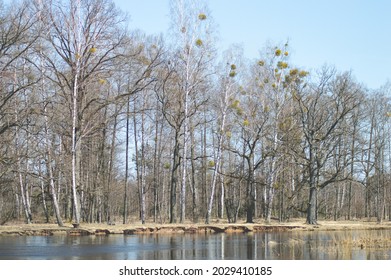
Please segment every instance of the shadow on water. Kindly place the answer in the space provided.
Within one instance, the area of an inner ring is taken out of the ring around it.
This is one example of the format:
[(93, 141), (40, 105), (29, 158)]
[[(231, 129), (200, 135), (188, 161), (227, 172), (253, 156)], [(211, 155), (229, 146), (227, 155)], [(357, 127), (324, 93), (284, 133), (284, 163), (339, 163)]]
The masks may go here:
[(259, 259), (264, 260), (333, 260), (346, 259), (350, 260), (367, 259), (381, 260), (386, 259), (391, 259), (391, 230), (374, 230), (372, 231), (342, 231), (324, 232), (320, 231), (308, 232), (297, 231), (285, 232), (201, 234), (152, 234), (130, 235), (84, 236), (0, 236), (0, 259), (59, 259), (63, 260), (74, 259), (87, 259), (91, 260), (100, 259), (125, 260), (202, 260), (206, 259), (213, 260)]

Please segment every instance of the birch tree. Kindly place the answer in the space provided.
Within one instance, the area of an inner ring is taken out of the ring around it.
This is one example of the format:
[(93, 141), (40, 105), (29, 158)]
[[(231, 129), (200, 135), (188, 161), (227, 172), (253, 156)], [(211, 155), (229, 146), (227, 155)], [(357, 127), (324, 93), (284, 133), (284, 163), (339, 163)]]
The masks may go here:
[(99, 103), (99, 97), (93, 96), (88, 92), (88, 85), (92, 83), (105, 84), (105, 75), (113, 66), (114, 59), (119, 55), (116, 51), (124, 40), (124, 33), (118, 28), (123, 19), (111, 1), (79, 1), (50, 1), (44, 2), (46, 15), (45, 20), (50, 29), (46, 37), (54, 52), (46, 56), (48, 67), (52, 69), (54, 74), (50, 78), (56, 81), (67, 105), (70, 113), (69, 119), (71, 163), (72, 199), (76, 226), (80, 223), (80, 201), (78, 197), (78, 189), (81, 190), (80, 163), (82, 140), (91, 129), (93, 119), (86, 120), (83, 115), (90, 106)]
[[(207, 68), (213, 58), (211, 40), (212, 31), (207, 6), (200, 1), (194, 0), (190, 1), (174, 0), (171, 3), (172, 36), (176, 42), (173, 53), (176, 63), (176, 73), (180, 83), (177, 94), (181, 96), (179, 100), (183, 116), (180, 125), (181, 135), (182, 149), (181, 156), (182, 160), (181, 165), (182, 170), (181, 179), (180, 202), (180, 222), (184, 222), (186, 214), (186, 193), (188, 177), (187, 171), (188, 167), (190, 132), (190, 118), (198, 111), (198, 107), (205, 103), (199, 91), (202, 84), (206, 82), (207, 75), (211, 73)], [(172, 192), (177, 191), (172, 188)]]
[[(130, 35), (128, 43), (124, 50), (124, 60), (121, 67), (123, 69), (121, 75), (125, 75), (125, 90), (116, 96), (116, 103), (125, 103), (126, 112), (125, 153), (125, 176), (124, 189), (123, 212), (123, 223), (125, 224), (127, 219), (128, 197), (129, 161), (130, 149), (129, 144), (131, 117), (133, 111), (133, 132), (136, 134), (138, 130), (138, 126), (136, 122), (137, 115), (144, 115), (144, 109), (137, 108), (137, 102), (138, 94), (147, 93), (154, 89), (159, 78), (160, 67), (164, 60), (166, 50), (164, 45), (162, 39), (158, 37), (148, 36), (139, 32), (136, 32)], [(138, 148), (139, 140), (135, 134), (134, 137), (136, 163), (137, 183), (139, 187), (140, 195), (141, 217), (144, 224), (146, 216), (145, 204), (145, 185), (139, 185), (146, 183), (141, 181), (144, 177), (140, 176), (140, 167), (138, 157)], [(142, 161), (146, 160), (141, 155)], [(141, 145), (145, 144), (143, 140)]]
[(292, 97), (291, 93), (292, 87), (298, 80), (303, 78), (309, 73), (294, 67), (289, 64), (289, 49), (288, 42), (282, 46), (272, 47), (267, 47), (263, 58), (259, 60), (253, 71), (259, 89), (258, 90), (263, 97), (263, 105), (266, 109), (268, 117), (267, 134), (265, 134), (264, 149), (268, 151), (265, 160), (264, 164), (266, 171), (265, 187), (264, 198), (266, 211), (265, 216), (267, 222), (271, 222), (272, 207), (278, 183), (277, 182), (283, 170), (284, 156), (284, 140), (289, 132), (295, 125), (292, 115)]
[[(205, 223), (209, 224), (215, 197), (216, 186), (218, 181), (218, 177), (221, 176), (220, 181), (223, 182), (222, 173), (222, 156), (224, 152), (224, 145), (227, 135), (227, 130), (230, 111), (235, 110), (239, 103), (237, 98), (235, 98), (239, 90), (239, 85), (235, 77), (236, 75), (237, 67), (242, 68), (239, 65), (242, 55), (239, 50), (229, 50), (224, 56), (224, 60), (221, 64), (221, 72), (219, 75), (219, 82), (220, 86), (218, 89), (218, 93), (216, 97), (215, 103), (216, 116), (215, 131), (217, 142), (214, 148), (214, 154), (213, 161), (209, 165), (213, 166), (212, 182), (211, 180), (210, 192)], [(224, 209), (224, 187), (222, 182), (221, 193), (221, 208)]]
[[(29, 103), (30, 98), (29, 96), (32, 86), (38, 82), (36, 76), (32, 75), (33, 64), (29, 57), (31, 53), (31, 48), (37, 40), (39, 36), (39, 30), (35, 28), (37, 20), (36, 16), (31, 9), (31, 3), (25, 2), (10, 6), (0, 5), (0, 31), (1, 35), (0, 54), (0, 94), (0, 138), (2, 143), (2, 147), (0, 153), (0, 180), (4, 180), (7, 182), (11, 178), (9, 173), (12, 167), (17, 171), (18, 176), (17, 180), (19, 187), (19, 191), (14, 192), (5, 187), (4, 193), (15, 193), (16, 204), (20, 203), (19, 196), (21, 197), (23, 210), (25, 214), (26, 222), (30, 223), (32, 219), (28, 187), (27, 176), (27, 164), (26, 155), (21, 154), (29, 151), (22, 147), (27, 141), (28, 133), (22, 132), (22, 128), (26, 125), (27, 118), (30, 112)], [(15, 157), (10, 154), (11, 147), (15, 147)], [(7, 213), (5, 217), (10, 217)]]

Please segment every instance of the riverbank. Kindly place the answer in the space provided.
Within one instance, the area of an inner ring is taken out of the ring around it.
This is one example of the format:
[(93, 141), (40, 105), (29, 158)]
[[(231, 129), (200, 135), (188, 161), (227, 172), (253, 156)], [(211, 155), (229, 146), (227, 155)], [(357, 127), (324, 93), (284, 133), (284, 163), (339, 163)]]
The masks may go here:
[(307, 225), (304, 220), (296, 220), (291, 222), (281, 223), (274, 221), (270, 223), (261, 222), (252, 224), (241, 223), (231, 224), (226, 223), (200, 224), (184, 223), (186, 224), (144, 224), (138, 223), (125, 225), (121, 224), (115, 225), (81, 223), (77, 229), (71, 223), (66, 223), (64, 227), (60, 227), (55, 224), (7, 224), (0, 227), (0, 235), (16, 235), (20, 236), (29, 235), (45, 235), (45, 236), (62, 234), (79, 236), (84, 235), (134, 234), (147, 234), (198, 233), (222, 233), (245, 232), (285, 231), (292, 231), (296, 230), (303, 231), (312, 231), (363, 230), (391, 229), (391, 222), (385, 222), (381, 224), (371, 221), (319, 221), (319, 225)]

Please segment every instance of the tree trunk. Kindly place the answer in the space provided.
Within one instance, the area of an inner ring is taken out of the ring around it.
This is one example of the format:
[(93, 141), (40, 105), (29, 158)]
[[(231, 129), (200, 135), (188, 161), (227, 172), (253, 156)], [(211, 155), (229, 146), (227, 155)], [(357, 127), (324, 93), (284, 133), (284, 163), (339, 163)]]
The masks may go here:
[(48, 157), (47, 166), (49, 174), (49, 182), (51, 193), (52, 200), (55, 214), (57, 223), (60, 227), (64, 226), (63, 222), (61, 217), (60, 210), (57, 197), (57, 191), (56, 193), (54, 178), (53, 173), (53, 169), (51, 165), (51, 152), (49, 147), (47, 145), (47, 153)]
[(309, 224), (316, 225), (317, 223), (317, 194), (316, 177), (315, 166), (315, 162), (313, 154), (312, 146), (310, 147), (309, 176), (309, 198), (307, 212), (307, 218), (306, 223)]
[[(267, 203), (267, 209), (266, 220), (269, 224), (271, 220), (272, 208), (275, 192), (275, 185), (277, 178), (277, 157), (273, 155), (271, 158), (270, 171), (269, 175), (268, 175), (270, 179), (268, 185), (268, 191), (266, 205)], [(273, 144), (273, 149), (277, 154), (278, 144), (278, 126), (277, 128), (278, 122), (277, 123), (279, 112), (277, 112), (276, 121), (276, 126), (274, 127)]]
[(108, 224), (112, 224), (114, 222), (111, 220), (112, 216), (112, 210), (113, 204), (112, 206), (110, 202), (111, 194), (110, 196), (111, 190), (110, 192), (111, 188), (113, 173), (114, 165), (114, 159), (116, 140), (117, 122), (118, 106), (116, 103), (115, 107), (115, 111), (113, 128), (111, 140), (110, 151), (109, 168), (108, 172), (106, 189), (104, 199), (104, 205), (106, 216), (106, 220)]
[(45, 216), (45, 222), (48, 223), (49, 223), (49, 215), (47, 207), (46, 200), (45, 189), (44, 182), (41, 178), (40, 186), (41, 188), (42, 204)]
[(187, 174), (187, 159), (188, 141), (189, 137), (188, 118), (188, 103), (187, 98), (188, 94), (186, 91), (185, 98), (185, 110), (184, 131), (184, 140), (183, 147), (182, 168), (182, 182), (181, 186), (180, 205), (181, 212), (180, 215), (180, 223), (184, 223), (185, 222), (186, 210), (186, 196)]
[(23, 177), (21, 172), (19, 170), (18, 174), (19, 178), (20, 194), (21, 192), (22, 204), (24, 213), (27, 225), (28, 223), (29, 225), (32, 221), (32, 216), (28, 201), (28, 199), (26, 195), (27, 191), (26, 190), (25, 182), (23, 182)]
[(352, 198), (353, 194), (352, 189), (352, 182), (354, 174), (354, 157), (355, 151), (356, 131), (356, 123), (354, 123), (353, 126), (352, 140), (351, 151), (350, 155), (352, 160), (351, 159), (350, 168), (350, 178), (348, 196), (348, 220), (351, 220), (352, 218)]
[(219, 218), (222, 219), (224, 218), (224, 212), (225, 204), (224, 206), (225, 196), (225, 189), (224, 180), (223, 176), (220, 176), (220, 209), (221, 209), (219, 214)]
[(133, 127), (135, 154), (136, 175), (137, 181), (137, 188), (139, 196), (139, 206), (140, 212), (139, 210), (140, 217), (142, 224), (145, 224), (145, 190), (145, 166), (144, 161), (145, 163), (144, 144), (145, 146), (144, 139), (144, 113), (143, 108), (141, 114), (141, 147), (139, 148), (138, 138), (137, 140), (138, 132), (136, 116), (136, 107), (137, 105), (135, 100), (133, 111)]
[(161, 211), (160, 207), (158, 207), (159, 201), (158, 191), (160, 167), (160, 161), (161, 157), (160, 152), (160, 145), (158, 145), (162, 142), (158, 139), (161, 139), (161, 133), (159, 136), (159, 127), (158, 114), (159, 110), (156, 110), (155, 119), (155, 134), (154, 138), (155, 140), (154, 145), (153, 166), (153, 204), (154, 202), (153, 209), (153, 219), (156, 224), (158, 216), (158, 211)]
[(316, 225), (317, 223), (317, 190), (316, 186), (311, 186), (310, 189), (309, 201), (308, 206), (307, 215), (307, 219), (306, 223), (309, 224)]
[(195, 152), (195, 143), (194, 128), (195, 127), (191, 126), (192, 127), (190, 131), (191, 143), (191, 152), (190, 150), (191, 158), (191, 179), (192, 199), (192, 218), (194, 223), (198, 223), (198, 214), (199, 216), (198, 209), (198, 189), (196, 183), (196, 173)]
[(373, 114), (371, 117), (371, 122), (369, 139), (368, 148), (368, 155), (365, 168), (365, 217), (369, 219), (371, 215), (370, 214), (370, 199), (369, 180), (370, 172), (372, 168), (371, 167), (371, 160), (373, 140), (374, 126), (374, 120), (375, 116)]
[(171, 174), (170, 195), (170, 223), (176, 223), (177, 221), (176, 208), (176, 197), (177, 185), (178, 177), (177, 172), (178, 174), (178, 168), (180, 164), (179, 149), (180, 149), (179, 144), (179, 131), (176, 130), (175, 133), (173, 157), (172, 165), (171, 170)]
[[(224, 100), (223, 104), (224, 104), (223, 112), (221, 122), (221, 124), (218, 131), (219, 131), (218, 138), (217, 149), (214, 166), (214, 169), (212, 177), (211, 190), (207, 211), (206, 219), (205, 224), (209, 224), (210, 220), (210, 216), (212, 211), (213, 203), (215, 192), (218, 173), (220, 170), (221, 161), (223, 145), (223, 139), (225, 132), (225, 125), (228, 105), (228, 95), (226, 91), (225, 93)], [(221, 209), (223, 209), (223, 202), (221, 205)], [(223, 187), (222, 190), (222, 197), (224, 196), (223, 193)]]
[(246, 201), (246, 223), (253, 223), (254, 212), (255, 208), (255, 200), (254, 179), (254, 171), (253, 154), (251, 153), (247, 160), (248, 162), (248, 175), (247, 180)]
[(123, 211), (123, 224), (127, 224), (128, 204), (128, 196), (127, 198), (128, 190), (128, 185), (129, 165), (129, 135), (130, 123), (129, 119), (130, 111), (130, 98), (129, 96), (127, 101), (126, 128), (126, 133), (125, 138), (126, 136), (125, 153), (125, 175), (124, 190)]
[[(76, 153), (77, 149), (76, 144), (77, 146), (76, 132), (76, 128), (77, 112), (76, 114), (77, 106), (77, 90), (78, 89), (74, 88), (73, 104), (72, 119), (73, 117), (72, 126), (72, 143), (71, 156), (72, 160), (71, 164), (72, 170), (72, 187), (73, 209), (75, 221), (75, 225), (80, 223), (80, 216), (78, 200), (77, 195), (77, 182), (76, 178), (77, 166), (76, 157), (77, 157)], [(78, 86), (77, 85), (77, 76), (75, 79), (75, 83), (74, 87)]]

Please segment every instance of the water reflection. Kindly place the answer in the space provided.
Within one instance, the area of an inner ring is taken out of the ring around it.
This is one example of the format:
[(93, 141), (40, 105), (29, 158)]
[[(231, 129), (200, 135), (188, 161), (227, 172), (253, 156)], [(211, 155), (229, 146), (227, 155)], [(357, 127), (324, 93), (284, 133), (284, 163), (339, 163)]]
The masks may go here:
[[(177, 260), (201, 260), (205, 259), (216, 260), (254, 259), (267, 260), (306, 260), (313, 259), (317, 260), (340, 259), (390, 259), (391, 247), (385, 243), (378, 243), (382, 240), (391, 240), (391, 231), (381, 231), (305, 232), (234, 233), (230, 234), (170, 234), (91, 236), (4, 236), (0, 236), (0, 259), (112, 259), (133, 260), (137, 259), (156, 260), (166, 259)], [(371, 246), (359, 246), (356, 240), (365, 240), (365, 238), (377, 241)]]

